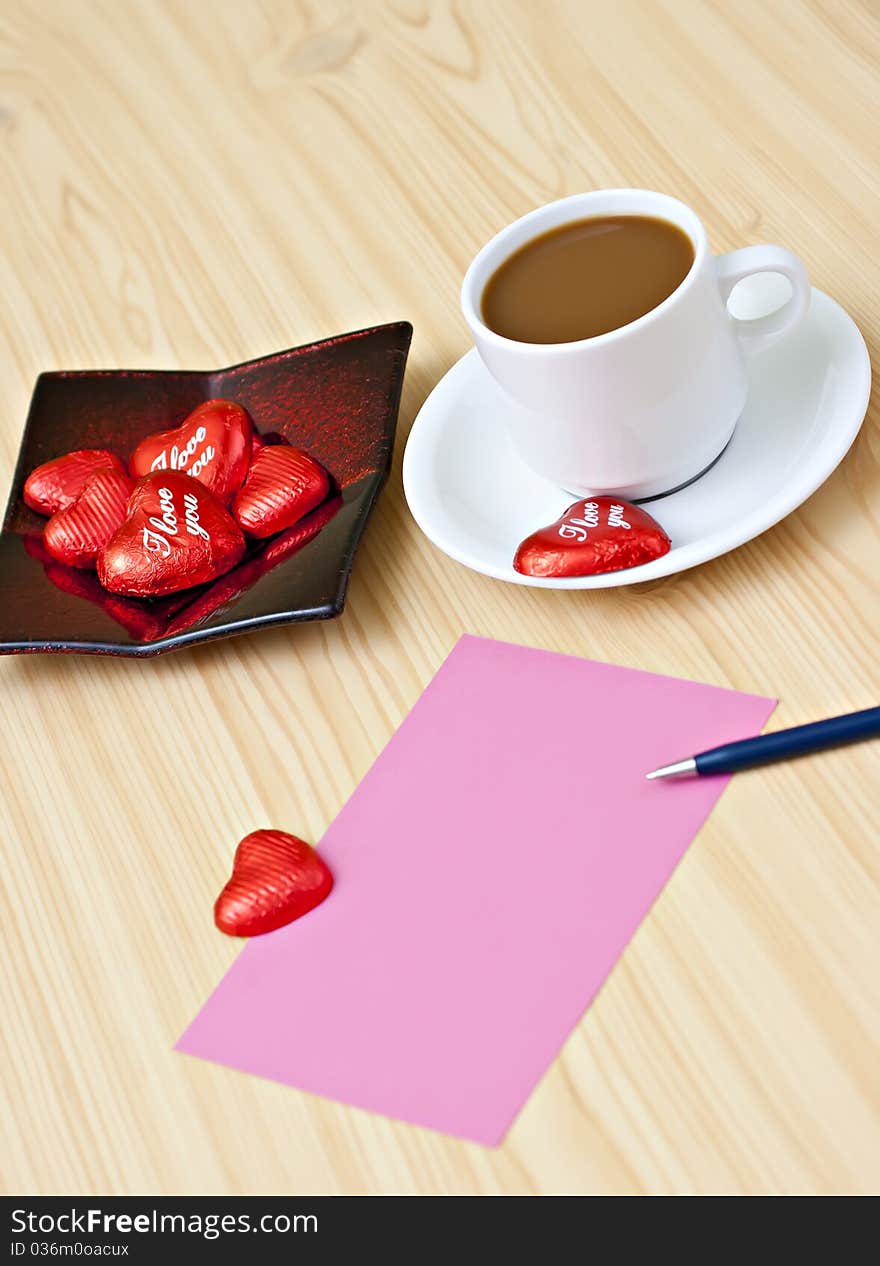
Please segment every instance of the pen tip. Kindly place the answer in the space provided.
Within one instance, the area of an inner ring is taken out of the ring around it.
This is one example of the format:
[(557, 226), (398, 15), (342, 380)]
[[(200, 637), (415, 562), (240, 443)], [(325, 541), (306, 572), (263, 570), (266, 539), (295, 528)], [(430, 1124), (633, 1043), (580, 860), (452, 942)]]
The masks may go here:
[(645, 775), (647, 780), (663, 779), (671, 777), (691, 775), (698, 773), (694, 757), (661, 767), (650, 772)]

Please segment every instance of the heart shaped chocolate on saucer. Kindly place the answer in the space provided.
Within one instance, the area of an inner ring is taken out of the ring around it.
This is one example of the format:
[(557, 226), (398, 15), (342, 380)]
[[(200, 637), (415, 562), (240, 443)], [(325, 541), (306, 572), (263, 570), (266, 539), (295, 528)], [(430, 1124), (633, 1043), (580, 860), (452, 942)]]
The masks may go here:
[(637, 506), (613, 497), (601, 496), (574, 502), (556, 522), (535, 532), (519, 545), (514, 558), (514, 569), (522, 574), (541, 577), (565, 577), (600, 574), (642, 565), (666, 554), (672, 548), (669, 536), (651, 515)]

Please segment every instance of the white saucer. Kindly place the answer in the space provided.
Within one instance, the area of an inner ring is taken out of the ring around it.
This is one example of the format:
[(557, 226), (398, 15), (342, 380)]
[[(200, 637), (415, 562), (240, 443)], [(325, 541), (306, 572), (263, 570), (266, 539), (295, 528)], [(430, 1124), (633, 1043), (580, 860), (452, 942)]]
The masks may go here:
[[(604, 575), (554, 579), (534, 578), (514, 572), (512, 560), (518, 544), (534, 531), (555, 521), (576, 498), (536, 476), (510, 447), (504, 425), (505, 398), (472, 349), (435, 386), (415, 420), (405, 451), (402, 480), (409, 507), (420, 529), (446, 554), (480, 573), (519, 584), (558, 589), (604, 588), (643, 582), (684, 570), (730, 551), (768, 529), (794, 510), (825, 481), (849, 449), (865, 416), (870, 390), (870, 360), (860, 332), (842, 308), (825, 294), (814, 289), (810, 312), (796, 332), (751, 360), (749, 399), (726, 452), (706, 474), (682, 490), (645, 504), (672, 538), (670, 553), (644, 566)], [(774, 279), (763, 277), (742, 284), (735, 293), (737, 317), (751, 317), (767, 310)]]

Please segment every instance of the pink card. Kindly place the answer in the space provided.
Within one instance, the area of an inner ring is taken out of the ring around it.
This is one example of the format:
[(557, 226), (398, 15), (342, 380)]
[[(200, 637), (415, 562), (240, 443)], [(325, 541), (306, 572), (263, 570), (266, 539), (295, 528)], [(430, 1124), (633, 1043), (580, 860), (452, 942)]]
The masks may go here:
[(319, 849), (335, 874), (335, 888), (324, 904), (294, 924), (249, 943), (180, 1040), (176, 1049), (335, 1099), (486, 1144), (497, 1144), (608, 975), (727, 783), (726, 777), (650, 784), (643, 774), (661, 764), (761, 730), (775, 704), (771, 699), (466, 635), (462, 638), (322, 839)]

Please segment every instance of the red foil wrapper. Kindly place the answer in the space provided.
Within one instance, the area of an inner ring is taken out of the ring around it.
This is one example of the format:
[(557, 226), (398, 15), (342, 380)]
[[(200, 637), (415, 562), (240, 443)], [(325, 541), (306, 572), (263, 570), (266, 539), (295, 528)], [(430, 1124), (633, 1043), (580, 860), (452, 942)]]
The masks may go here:
[(613, 497), (599, 496), (576, 502), (554, 523), (532, 534), (518, 547), (513, 564), (516, 572), (537, 577), (572, 577), (605, 573), (639, 566), (665, 555), (671, 547), (671, 540), (659, 523), (640, 507)]
[(229, 935), (241, 937), (255, 936), (280, 928), (313, 909), (326, 898), (333, 886), (333, 877), (327, 866), (312, 847), (297, 837), (278, 830), (258, 830), (248, 835), (239, 843), (234, 858), (232, 875), (215, 903), (214, 916), (217, 928)]
[(329, 492), (330, 482), (326, 471), (304, 451), (289, 445), (263, 446), (255, 455), (243, 486), (236, 495), (232, 507), (233, 517), (240, 527), (251, 537), (265, 538), (292, 526), (320, 504)]
[(30, 508), (40, 514), (48, 516), (71, 505), (81, 492), (89, 478), (100, 471), (114, 470), (122, 474), (127, 474), (125, 465), (120, 458), (108, 450), (83, 449), (73, 451), (44, 463), (34, 469), (28, 477), (23, 488), (23, 499)]
[(134, 451), (130, 460), (131, 475), (141, 477), (160, 470), (181, 471), (199, 481), (224, 505), (228, 503), (244, 481), (250, 463), (255, 431), (248, 412), (234, 401), (216, 399), (205, 402), (192, 411), (179, 427), (153, 434), (142, 441)]
[(97, 570), (99, 582), (110, 592), (135, 597), (153, 597), (175, 592), (213, 580), (227, 572), (239, 562), (245, 550), (244, 537), (228, 513), (200, 482), (180, 472), (160, 471), (141, 480), (130, 498), (126, 519), (98, 557)]
[(44, 530), (45, 549), (53, 559), (63, 564), (80, 568), (93, 568), (99, 553), (106, 545), (125, 519), (128, 502), (136, 482), (123, 472), (108, 468), (90, 476), (74, 501), (51, 516)]

